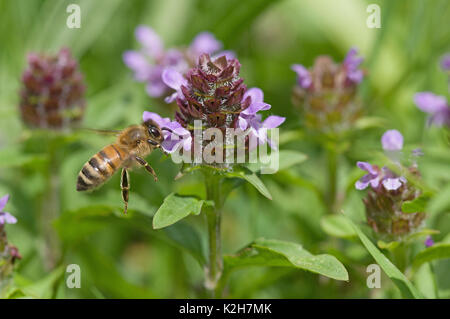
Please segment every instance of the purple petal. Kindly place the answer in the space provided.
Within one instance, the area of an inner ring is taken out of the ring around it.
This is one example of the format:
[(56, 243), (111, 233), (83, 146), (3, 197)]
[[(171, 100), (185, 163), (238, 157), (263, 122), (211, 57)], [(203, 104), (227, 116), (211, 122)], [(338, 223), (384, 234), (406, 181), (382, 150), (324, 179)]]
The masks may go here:
[(13, 224), (17, 223), (17, 219), (9, 213), (7, 212), (0, 212), (0, 225), (9, 224)]
[(360, 83), (363, 79), (363, 77), (364, 75), (362, 70), (357, 70), (353, 71), (349, 71), (347, 75), (348, 79), (355, 83)]
[(190, 49), (193, 55), (197, 57), (204, 53), (211, 54), (221, 49), (222, 47), (222, 43), (216, 39), (214, 35), (212, 33), (208, 32), (202, 32), (197, 35), (192, 42), (190, 46)]
[(441, 63), (441, 68), (445, 71), (450, 71), (450, 55), (449, 53), (447, 54), (442, 58)]
[(357, 56), (358, 52), (359, 51), (355, 48), (351, 48), (347, 54), (345, 58), (343, 63), (347, 71), (347, 78), (351, 81), (355, 83), (359, 83), (361, 82), (363, 78), (363, 74), (362, 70), (358, 69), (358, 68), (363, 61), (363, 58)]
[(297, 73), (297, 81), (300, 86), (304, 88), (308, 88), (311, 85), (312, 81), (309, 71), (303, 66), (299, 64), (295, 64), (291, 66), (291, 68), (292, 70)]
[(164, 140), (161, 144), (161, 146), (165, 152), (170, 153), (171, 153), (175, 152), (178, 148), (178, 146), (182, 143), (182, 139), (180, 138), (170, 138), (172, 137), (164, 139)]
[(136, 80), (140, 81), (144, 81), (148, 78), (151, 71), (151, 66), (146, 59), (143, 54), (136, 51), (126, 51), (123, 55), (123, 61), (129, 68), (135, 72), (135, 76)]
[(431, 236), (427, 236), (427, 237), (424, 243), (427, 248), (433, 246), (434, 244), (434, 242)]
[(403, 147), (403, 137), (401, 133), (397, 130), (387, 130), (383, 135), (381, 139), (382, 146), (384, 150), (389, 151), (397, 151), (402, 149)]
[(380, 180), (380, 176), (375, 176), (377, 177), (373, 177), (370, 181), (370, 184), (372, 188), (377, 188), (379, 185)]
[(270, 129), (275, 128), (281, 125), (286, 119), (285, 117), (275, 116), (270, 116), (264, 120), (263, 124), (264, 128), (266, 128)]
[(419, 92), (421, 93), (416, 93), (414, 97), (414, 102), (421, 111), (432, 114), (441, 111), (447, 108), (447, 102), (445, 97), (436, 95), (430, 92)]
[(173, 68), (166, 68), (162, 73), (162, 79), (165, 84), (171, 88), (176, 90), (180, 90), (182, 85), (187, 85), (187, 81), (182, 74)]
[(0, 199), (0, 211), (4, 211), (3, 210), (7, 203), (9, 199), (9, 194), (6, 195), (1, 198)]
[(255, 103), (259, 102), (261, 103), (263, 102), (264, 96), (263, 91), (259, 88), (256, 87), (248, 89), (245, 93), (242, 99), (243, 101), (248, 97), (252, 98), (251, 99), (251, 103)]
[(373, 167), (370, 163), (359, 161), (358, 160), (357, 165), (358, 167), (363, 170), (366, 171), (372, 175), (378, 175), (378, 171), (375, 169)]
[(261, 102), (255, 102), (257, 103), (252, 103), (248, 108), (241, 112), (242, 114), (247, 115), (255, 115), (257, 112), (267, 110), (271, 108), (271, 105)]
[[(161, 128), (165, 127), (169, 127), (171, 123), (170, 119), (168, 117), (166, 118), (162, 118), (159, 114), (152, 112), (144, 111), (143, 116), (143, 121), (152, 120)], [(164, 131), (164, 133), (168, 133), (170, 132)]]
[(259, 88), (254, 88), (248, 89), (244, 94), (242, 101), (244, 101), (249, 97), (250, 97), (251, 103), (249, 107), (243, 111), (241, 112), (245, 115), (255, 115), (258, 111), (262, 111), (270, 109), (272, 107), (268, 104), (263, 102), (264, 96), (263, 91)]
[(238, 122), (239, 128), (243, 131), (247, 129), (248, 125), (248, 123), (246, 119), (240, 116), (239, 115)]
[(382, 183), (386, 190), (396, 190), (402, 186), (402, 184), (400, 180), (400, 178), (387, 178), (389, 179), (385, 179)]
[(162, 82), (151, 82), (146, 85), (146, 91), (149, 96), (154, 97), (161, 97), (167, 89), (167, 86)]
[(355, 184), (355, 188), (359, 190), (363, 190), (367, 188), (369, 184), (369, 182), (364, 182), (360, 180), (358, 180)]
[(141, 25), (137, 27), (135, 31), (135, 35), (137, 39), (142, 45), (146, 50), (147, 53), (152, 57), (158, 57), (162, 55), (163, 51), (163, 44), (161, 39), (157, 33), (151, 28), (146, 26)]
[(432, 114), (429, 120), (429, 122), (437, 126), (441, 126), (445, 125), (450, 126), (450, 107), (446, 107), (446, 108)]
[(168, 104), (169, 104), (175, 101), (178, 95), (178, 92), (174, 92), (174, 93), (164, 98), (164, 101)]
[(344, 64), (350, 69), (355, 69), (362, 63), (364, 59), (361, 57), (357, 57), (358, 51), (358, 49), (354, 47), (350, 49), (346, 56), (344, 60)]

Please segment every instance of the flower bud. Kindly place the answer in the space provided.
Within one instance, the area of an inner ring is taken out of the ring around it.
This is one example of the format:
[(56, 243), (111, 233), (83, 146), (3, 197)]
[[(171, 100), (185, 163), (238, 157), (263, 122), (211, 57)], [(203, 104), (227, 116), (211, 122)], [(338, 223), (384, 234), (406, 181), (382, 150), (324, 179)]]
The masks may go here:
[(20, 110), (23, 121), (29, 126), (33, 128), (63, 129), (72, 126), (81, 120), (84, 112), (85, 104), (84, 98), (85, 88), (82, 75), (79, 70), (77, 62), (73, 59), (69, 50), (65, 48), (60, 50), (57, 55), (49, 55), (30, 53), (28, 56), (28, 68), (23, 72), (22, 79), (22, 86), (20, 94)]

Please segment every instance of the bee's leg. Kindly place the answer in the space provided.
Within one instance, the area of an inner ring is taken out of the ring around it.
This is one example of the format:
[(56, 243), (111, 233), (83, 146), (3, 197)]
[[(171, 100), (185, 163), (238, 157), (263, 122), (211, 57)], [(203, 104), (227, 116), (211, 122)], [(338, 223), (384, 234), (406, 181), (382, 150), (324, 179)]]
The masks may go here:
[(152, 167), (142, 158), (138, 156), (135, 157), (135, 158), (137, 162), (141, 165), (145, 167), (146, 170), (153, 176), (155, 181), (159, 180), (158, 179), (156, 174)]
[(121, 177), (121, 184), (122, 196), (124, 203), (124, 214), (128, 213), (127, 212), (129, 196), (129, 191), (130, 187), (129, 180), (129, 175), (127, 170), (125, 169), (127, 168), (122, 168)]

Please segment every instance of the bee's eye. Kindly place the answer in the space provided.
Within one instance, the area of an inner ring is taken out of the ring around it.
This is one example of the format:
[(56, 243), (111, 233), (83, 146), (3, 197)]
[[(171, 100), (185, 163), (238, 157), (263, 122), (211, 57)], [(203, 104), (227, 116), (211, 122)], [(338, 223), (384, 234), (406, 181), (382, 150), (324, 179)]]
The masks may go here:
[(154, 127), (150, 127), (149, 130), (150, 135), (151, 135), (156, 138), (160, 137), (160, 134), (158, 130)]

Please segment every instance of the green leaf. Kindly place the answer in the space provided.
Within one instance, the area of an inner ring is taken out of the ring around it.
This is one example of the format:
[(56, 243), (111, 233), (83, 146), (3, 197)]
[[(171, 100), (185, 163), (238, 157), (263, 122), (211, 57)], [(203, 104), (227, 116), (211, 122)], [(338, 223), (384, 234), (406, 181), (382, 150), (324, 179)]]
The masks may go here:
[(422, 264), (429, 262), (433, 260), (440, 259), (450, 258), (450, 243), (438, 243), (419, 252), (414, 258), (412, 264), (413, 269), (415, 270), (419, 268)]
[[(279, 152), (279, 158), (278, 171), (284, 170), (301, 163), (307, 160), (307, 156), (303, 153), (292, 150), (283, 150)], [(247, 167), (252, 171), (256, 173), (261, 171), (264, 168), (270, 169), (270, 165), (264, 164), (265, 160), (257, 163), (250, 163)], [(270, 156), (267, 157), (270, 158)]]
[(431, 229), (422, 229), (422, 230), (415, 232), (409, 235), (404, 239), (407, 241), (411, 241), (421, 237), (424, 237), (430, 235), (438, 234), (441, 233), (437, 230)]
[(343, 215), (328, 215), (321, 218), (320, 222), (322, 229), (328, 234), (335, 237), (344, 238), (349, 238), (356, 237), (357, 235), (352, 226)]
[(24, 152), (21, 148), (15, 146), (13, 147), (5, 148), (0, 150), (0, 168), (4, 168), (19, 167), (32, 163), (36, 164), (36, 162), (42, 162), (46, 160), (47, 156), (43, 154), (28, 154)]
[(394, 251), (400, 244), (400, 242), (396, 241), (389, 242), (385, 242), (381, 240), (380, 239), (377, 243), (378, 247), (381, 249), (385, 249), (390, 251)]
[(402, 204), (402, 211), (405, 213), (411, 213), (422, 212), (426, 211), (426, 207), (431, 198), (429, 195), (422, 195), (411, 201), (407, 201)]
[(172, 193), (165, 198), (163, 203), (157, 211), (154, 216), (153, 221), (153, 229), (160, 229), (168, 226), (173, 224), (182, 219), (192, 214), (196, 215), (200, 214), (202, 206), (205, 202), (204, 200), (200, 200), (194, 197), (177, 195), (177, 194)]
[(234, 255), (225, 255), (224, 259), (226, 271), (231, 271), (240, 267), (253, 266), (267, 266), (290, 267), (306, 270), (315, 273), (337, 280), (348, 280), (348, 274), (345, 268), (334, 256), (325, 254), (317, 255), (313, 255), (298, 244), (284, 241), (276, 240), (258, 239)]
[(419, 291), (417, 290), (405, 276), (385, 255), (381, 253), (365, 234), (353, 223), (350, 218), (346, 217), (349, 222), (352, 226), (363, 244), (375, 260), (387, 275), (399, 289), (401, 293), (404, 298), (423, 298)]
[(165, 232), (168, 238), (178, 246), (185, 250), (193, 256), (199, 263), (202, 267), (206, 262), (206, 260), (201, 238), (199, 233), (193, 227), (186, 223), (180, 222), (164, 229)]
[(45, 277), (34, 283), (23, 287), (21, 289), (27, 296), (31, 296), (37, 298), (43, 299), (47, 298), (51, 298), (53, 291), (54, 287), (57, 283), (64, 275), (64, 267), (60, 266), (54, 270)]
[(233, 177), (240, 178), (245, 180), (251, 184), (263, 195), (267, 198), (271, 200), (272, 200), (272, 197), (270, 193), (264, 184), (258, 176), (247, 168), (242, 166), (236, 166), (233, 171), (225, 173), (227, 177)]

